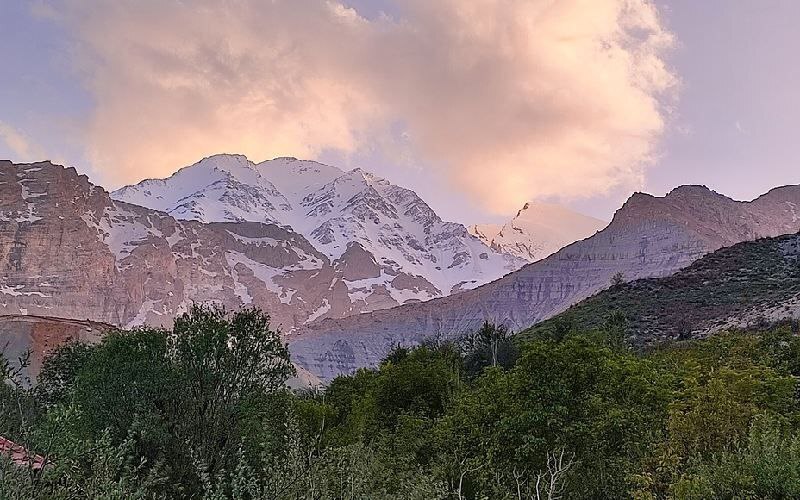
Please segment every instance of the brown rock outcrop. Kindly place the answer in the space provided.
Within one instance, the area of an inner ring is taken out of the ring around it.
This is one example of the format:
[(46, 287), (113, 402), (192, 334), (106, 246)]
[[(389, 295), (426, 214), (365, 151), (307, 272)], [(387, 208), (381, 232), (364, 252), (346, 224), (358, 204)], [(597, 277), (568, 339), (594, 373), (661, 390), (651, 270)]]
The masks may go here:
[(28, 365), (21, 375), (24, 383), (29, 383), (38, 377), (44, 360), (49, 354), (61, 346), (70, 342), (95, 343), (100, 341), (103, 336), (114, 328), (110, 325), (96, 322), (72, 320), (60, 318), (26, 315), (0, 316), (0, 349), (3, 355), (14, 365), (19, 366), (18, 360), (29, 354)]

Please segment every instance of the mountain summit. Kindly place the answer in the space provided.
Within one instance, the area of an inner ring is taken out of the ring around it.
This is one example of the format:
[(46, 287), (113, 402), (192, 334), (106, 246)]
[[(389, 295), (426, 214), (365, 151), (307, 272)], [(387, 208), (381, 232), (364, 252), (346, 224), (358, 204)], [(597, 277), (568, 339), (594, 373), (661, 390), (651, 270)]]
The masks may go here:
[(478, 224), (470, 226), (469, 231), (493, 249), (502, 253), (513, 255), (530, 263), (544, 258), (573, 242), (590, 236), (605, 227), (607, 223), (598, 219), (575, 212), (559, 205), (529, 202), (509, 221), (503, 225), (495, 224)]
[(248, 221), (275, 224), (303, 235), (317, 250), (348, 271), (342, 278), (352, 301), (366, 301), (364, 311), (444, 296), (492, 281), (521, 266), (526, 261), (491, 248), (470, 234), (463, 225), (444, 221), (414, 192), (360, 169), (346, 172), (332, 166), (290, 158), (278, 158), (255, 164), (242, 155), (215, 155), (183, 169), (165, 179), (143, 181), (139, 184), (122, 188), (112, 193), (114, 199), (162, 211), (180, 220), (195, 220), (207, 223)]

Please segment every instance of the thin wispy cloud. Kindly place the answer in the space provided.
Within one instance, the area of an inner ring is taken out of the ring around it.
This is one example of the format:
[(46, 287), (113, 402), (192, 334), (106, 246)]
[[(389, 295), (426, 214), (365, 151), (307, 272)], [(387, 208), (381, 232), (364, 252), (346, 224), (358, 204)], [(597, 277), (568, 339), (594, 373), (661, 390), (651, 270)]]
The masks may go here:
[(163, 176), (208, 154), (240, 151), (255, 161), (283, 154), (313, 158), (330, 149), (353, 154), (378, 144), (391, 144), (399, 123), (412, 155), (437, 169), (490, 210), (511, 212), (528, 199), (555, 195), (582, 196), (601, 193), (620, 185), (641, 185), (644, 168), (654, 159), (665, 124), (668, 100), (678, 81), (663, 59), (674, 43), (652, 3), (642, 0), (481, 0), (469, 2), (409, 0), (398, 4), (397, 14), (369, 19), (337, 1), (233, 1), (120, 0), (112, 2), (69, 0), (50, 3), (47, 13), (64, 23), (75, 38), (76, 59), (96, 104), (86, 124), (86, 142), (96, 169), (103, 171), (111, 184), (133, 182), (147, 176)]
[(36, 144), (24, 133), (18, 129), (7, 123), (0, 121), (0, 144), (4, 145), (13, 156), (12, 160), (23, 162), (39, 161), (45, 158), (46, 156), (42, 148)]

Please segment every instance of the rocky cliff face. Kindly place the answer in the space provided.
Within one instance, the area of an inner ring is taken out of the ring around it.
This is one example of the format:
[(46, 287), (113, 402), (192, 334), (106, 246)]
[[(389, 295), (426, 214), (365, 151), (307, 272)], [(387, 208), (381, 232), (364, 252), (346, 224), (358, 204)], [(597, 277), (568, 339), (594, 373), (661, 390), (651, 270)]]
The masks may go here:
[(294, 361), (324, 379), (377, 363), (395, 344), (415, 344), (427, 338), (454, 338), (474, 329), (485, 319), (505, 323), (517, 331), (550, 317), (583, 299), (609, 286), (612, 276), (621, 272), (627, 281), (645, 277), (666, 276), (686, 266), (708, 252), (742, 241), (797, 232), (800, 227), (800, 186), (789, 186), (776, 189), (751, 202), (737, 202), (700, 186), (682, 186), (662, 198), (639, 193), (632, 196), (617, 213), (608, 227), (591, 237), (568, 246), (547, 258), (529, 265), (492, 283), (454, 296), (341, 319), (315, 322), (289, 338)]
[(518, 257), (528, 262), (534, 262), (550, 255), (569, 244), (588, 237), (605, 227), (607, 222), (575, 212), (561, 206), (541, 203), (526, 203), (511, 220), (504, 224), (478, 224), (471, 226), (468, 231), (496, 251)]
[(19, 367), (19, 359), (26, 357), (28, 363), (20, 373), (21, 383), (33, 383), (38, 376), (44, 360), (48, 355), (61, 346), (70, 342), (79, 342), (92, 344), (100, 341), (104, 335), (114, 328), (110, 325), (101, 323), (28, 315), (9, 315), (0, 317), (0, 346), (2, 353), (15, 368)]
[[(0, 278), (0, 313), (42, 315), (99, 321), (117, 325), (167, 325), (193, 302), (216, 302), (231, 308), (252, 304), (269, 311), (275, 324), (285, 331), (319, 317), (337, 317), (397, 304), (388, 293), (378, 293), (372, 288), (363, 291), (352, 285), (376, 279), (357, 246), (348, 245), (341, 259), (333, 260), (310, 244), (306, 238), (290, 229), (269, 223), (249, 222), (204, 223), (193, 220), (179, 220), (163, 212), (113, 200), (108, 193), (72, 169), (45, 163), (18, 165), (0, 161), (0, 260), (4, 269)], [(397, 273), (398, 289), (417, 290), (429, 285)]]

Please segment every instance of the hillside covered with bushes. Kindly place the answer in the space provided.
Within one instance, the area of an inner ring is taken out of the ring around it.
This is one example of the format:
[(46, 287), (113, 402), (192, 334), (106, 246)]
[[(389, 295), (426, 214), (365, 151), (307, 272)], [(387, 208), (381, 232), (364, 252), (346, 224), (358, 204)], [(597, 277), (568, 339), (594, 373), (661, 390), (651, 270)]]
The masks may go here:
[(724, 248), (705, 256), (686, 268), (668, 277), (643, 279), (625, 283), (624, 276), (617, 276), (607, 289), (577, 304), (561, 314), (522, 332), (522, 338), (542, 335), (559, 335), (572, 329), (583, 330), (608, 326), (622, 330), (627, 340), (634, 345), (651, 345), (662, 341), (692, 338), (731, 328), (750, 328), (763, 326), (785, 318), (800, 318), (800, 235), (788, 235), (774, 238), (765, 238)]

